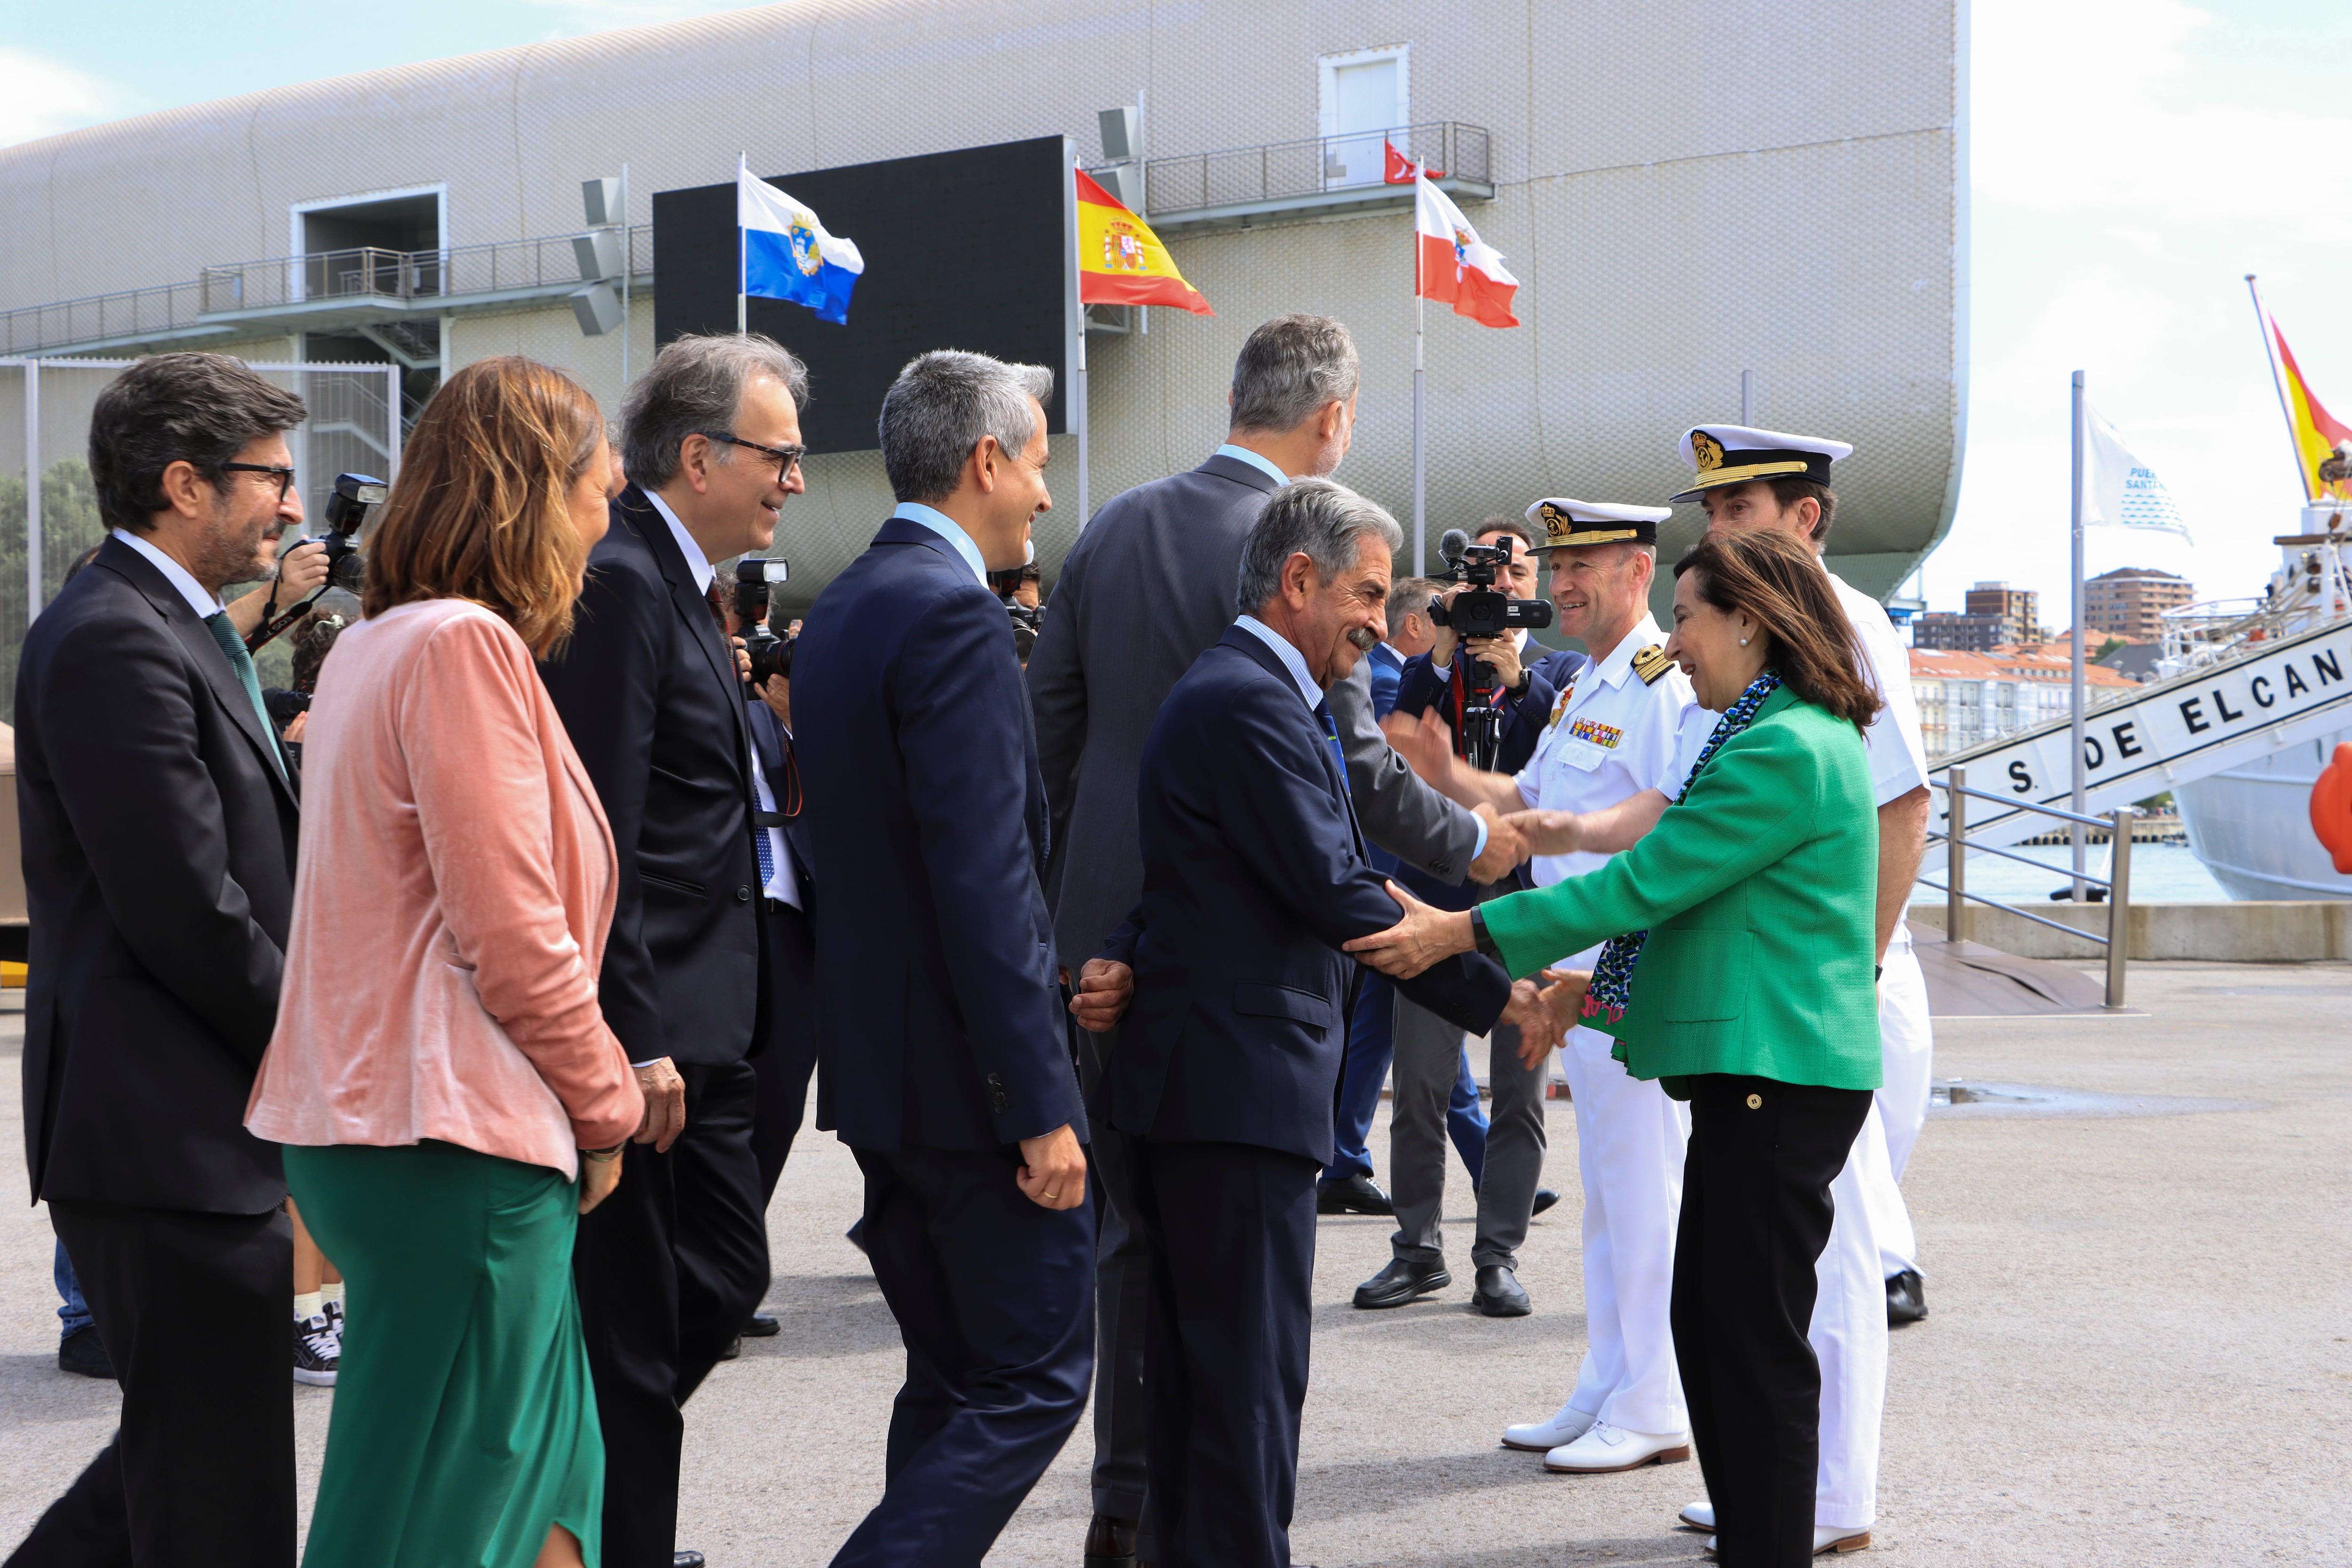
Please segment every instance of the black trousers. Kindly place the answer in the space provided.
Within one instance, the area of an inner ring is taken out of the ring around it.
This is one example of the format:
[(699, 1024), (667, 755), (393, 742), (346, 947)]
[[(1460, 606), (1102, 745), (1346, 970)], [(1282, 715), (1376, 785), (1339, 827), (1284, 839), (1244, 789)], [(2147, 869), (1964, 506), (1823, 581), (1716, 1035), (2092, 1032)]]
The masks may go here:
[(1798, 1085), (1747, 1076), (1705, 1075), (1690, 1079), (1691, 1125), (1672, 1288), (1670, 1322), (1725, 1568), (1802, 1568), (1811, 1561), (1822, 1379), (1807, 1334), (1816, 1297), (1815, 1265), (1829, 1238), (1833, 1211), (1829, 1187), (1844, 1165), (1872, 1103), (1872, 1092)]
[(757, 1081), (752, 1142), (758, 1167), (762, 1213), (772, 1195), (805, 1115), (807, 1094), (816, 1059), (816, 1039), (814, 1026), (814, 936), (806, 915), (790, 905), (772, 904), (767, 912), (770, 994), (769, 1032), (765, 1050), (752, 1061)]
[[(1097, 1345), (1093, 1418), (1095, 1455), (1091, 1479), (1094, 1512), (1132, 1523), (1143, 1518), (1146, 1487), (1145, 1345), (1150, 1310), (1150, 1258), (1135, 1190), (1136, 1141), (1096, 1118), (1088, 1154), (1097, 1223), (1096, 1281)], [(1091, 1104), (1117, 1039), (1117, 1030), (1100, 1035), (1080, 1030), (1079, 1058), (1082, 1090)], [(1156, 1562), (1155, 1542), (1139, 1542), (1138, 1557)]]
[(633, 1142), (626, 1152), (622, 1180), (613, 1194), (580, 1222), (574, 1254), (574, 1274), (607, 1461), (603, 1523), (604, 1568), (671, 1568), (674, 1560), (684, 1405), (746, 1321), (768, 1287), (769, 1261), (758, 1165), (751, 1145), (756, 1089), (751, 1064), (679, 1065), (685, 1083), (686, 1129), (666, 1154)]
[(1151, 1245), (1151, 1304), (1145, 1363), (1150, 1527), (1156, 1535), (1161, 1568), (1288, 1568), (1300, 1423), (1308, 1374), (1318, 1162), (1248, 1144), (1138, 1142), (1138, 1194)]
[(59, 1200), (49, 1208), (119, 1378), (122, 1398), (119, 1432), (7, 1559), (11, 1568), (163, 1568), (228, 1563), (291, 1568), (295, 1561), (296, 1495), (290, 1354), (291, 1226), (282, 1208), (256, 1215), (228, 1215)]
[(1015, 1185), (1018, 1152), (906, 1149), (855, 1152), (866, 1177), (864, 1237), (875, 1276), (899, 1326), (907, 1354), (907, 1376), (894, 1404), (887, 1447), (885, 1495), (832, 1560), (835, 1566), (977, 1568), (1002, 1530), (1066, 1443), (1085, 1408), (1092, 1367), (1093, 1216), (1087, 1206), (1055, 1212), (1033, 1204)]

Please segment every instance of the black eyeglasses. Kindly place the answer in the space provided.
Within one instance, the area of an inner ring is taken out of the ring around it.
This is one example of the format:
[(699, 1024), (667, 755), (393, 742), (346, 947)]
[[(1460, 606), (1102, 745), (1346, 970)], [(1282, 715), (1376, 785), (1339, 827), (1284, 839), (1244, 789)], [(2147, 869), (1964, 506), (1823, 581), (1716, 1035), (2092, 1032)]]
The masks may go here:
[(230, 462), (219, 465), (224, 471), (248, 472), (273, 476), (278, 480), (278, 500), (282, 505), (296, 472), (291, 467), (278, 467)]
[(801, 463), (806, 453), (806, 447), (798, 445), (782, 447), (772, 447), (742, 438), (731, 434), (714, 432), (701, 432), (708, 439), (759, 452), (775, 460), (778, 466), (778, 483), (782, 483), (795, 466)]

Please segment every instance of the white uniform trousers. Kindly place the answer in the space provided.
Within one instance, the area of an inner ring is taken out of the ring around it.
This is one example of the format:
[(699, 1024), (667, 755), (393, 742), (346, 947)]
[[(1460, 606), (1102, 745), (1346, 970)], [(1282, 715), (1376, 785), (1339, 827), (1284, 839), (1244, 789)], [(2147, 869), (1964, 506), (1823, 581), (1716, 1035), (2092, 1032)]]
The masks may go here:
[(1821, 1367), (1821, 1392), (1816, 1526), (1853, 1531), (1869, 1529), (1874, 1521), (1882, 1423), (1888, 1369), (1888, 1330), (1885, 1290), (1870, 1192), (1894, 1186), (1880, 1114), (1874, 1103), (1845, 1166), (1830, 1188), (1835, 1211), (1830, 1238), (1816, 1265), (1818, 1295), (1808, 1335)]
[(1570, 1029), (1560, 1048), (1578, 1131), (1579, 1163), (1584, 1194), (1581, 1247), (1589, 1341), (1570, 1405), (1612, 1425), (1653, 1436), (1688, 1432), (1688, 1413), (1677, 1369), (1670, 1320), (1674, 1257), (1688, 1136), (1688, 1110), (1654, 1081), (1635, 1080), (1611, 1055), (1612, 1038), (1587, 1026)]
[(1926, 1119), (1932, 1082), (1932, 1033), (1924, 975), (1906, 926), (1899, 925), (1886, 954), (1879, 987), (1879, 1016), (1883, 1059), (1883, 1084), (1876, 1095), (1887, 1158), (1885, 1180), (1874, 1180), (1864, 1193), (1881, 1252), (1881, 1273), (1886, 1279), (1916, 1267), (1916, 1236), (1898, 1185)]

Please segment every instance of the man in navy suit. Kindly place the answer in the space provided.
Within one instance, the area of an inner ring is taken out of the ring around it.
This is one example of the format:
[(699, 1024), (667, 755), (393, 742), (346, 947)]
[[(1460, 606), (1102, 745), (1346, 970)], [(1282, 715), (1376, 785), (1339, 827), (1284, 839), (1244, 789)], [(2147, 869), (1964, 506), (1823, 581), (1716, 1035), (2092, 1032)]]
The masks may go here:
[[(1235, 591), (1239, 617), (1169, 693), (1144, 748), (1139, 804), (1144, 868), (1143, 898), (1101, 955), (1132, 970), (1133, 999), (1103, 1085), (1103, 1110), (1115, 1128), (1139, 1141), (1138, 1194), (1151, 1248), (1152, 1297), (1145, 1357), (1151, 1522), (1166, 1568), (1285, 1568), (1307, 1366), (1318, 1169), (1329, 1153), (1356, 964), (1337, 951), (1345, 940), (1393, 924), (1399, 905), (1371, 866), (1349, 802), (1345, 756), (1326, 693), (1381, 637), (1398, 526), (1378, 507), (1329, 480), (1306, 479), (1277, 489), (1247, 537)], [(1400, 991), (1461, 1026), (1484, 1032), (1503, 1012), (1511, 986), (1497, 966), (1480, 959), (1400, 984)], [(1106, 1025), (1116, 1007), (1089, 992), (1077, 1000), (1083, 1022)]]
[[(1045, 482), (1049, 371), (946, 350), (910, 361), (884, 400), (878, 443), (898, 507), (867, 549), (825, 588), (810, 612), (793, 659), (797, 754), (808, 799), (826, 826), (811, 845), (825, 902), (816, 930), (820, 1126), (836, 1129), (866, 1173), (863, 1241), (908, 1349), (888, 1438), (885, 1495), (835, 1558), (835, 1564), (977, 1565), (1082, 1415), (1092, 1372), (1093, 1215), (1087, 1203), (1085, 1129), (1040, 874), (1047, 852), (1046, 809), (1025, 690), (1005, 610), (984, 579), (1024, 560), (1032, 517), (1052, 505)], [(1111, 965), (1090, 963), (1084, 983), (1102, 992)]]

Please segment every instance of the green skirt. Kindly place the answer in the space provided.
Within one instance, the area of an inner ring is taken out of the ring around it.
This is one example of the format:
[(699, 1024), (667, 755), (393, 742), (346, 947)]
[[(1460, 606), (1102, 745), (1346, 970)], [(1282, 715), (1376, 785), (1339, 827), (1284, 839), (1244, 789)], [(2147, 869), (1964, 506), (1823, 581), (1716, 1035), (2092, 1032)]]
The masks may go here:
[(348, 1281), (346, 1328), (323, 1469), (303, 1561), (307, 1568), (530, 1568), (555, 1523), (575, 1535), (589, 1568), (599, 1564), (604, 1456), (571, 1268), (578, 1188), (556, 1171), (431, 1142), (410, 1146), (286, 1146), (285, 1172), (308, 1228)]

